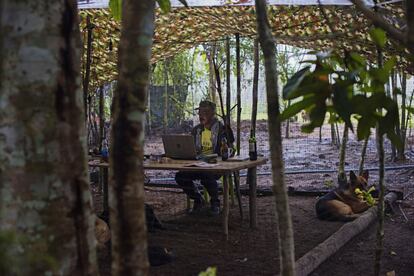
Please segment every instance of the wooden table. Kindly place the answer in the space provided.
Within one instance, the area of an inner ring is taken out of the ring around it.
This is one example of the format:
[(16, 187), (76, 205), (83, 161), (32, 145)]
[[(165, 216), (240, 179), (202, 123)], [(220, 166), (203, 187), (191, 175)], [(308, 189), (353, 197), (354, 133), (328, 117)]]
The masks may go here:
[[(260, 157), (254, 161), (247, 160), (247, 161), (232, 162), (226, 161), (218, 161), (217, 166), (211, 167), (202, 167), (190, 166), (188, 165), (197, 162), (193, 160), (181, 160), (163, 159), (161, 163), (148, 160), (144, 161), (144, 170), (163, 170), (178, 171), (201, 172), (211, 173), (223, 175), (223, 215), (222, 213), (223, 221), (223, 230), (227, 239), (228, 235), (229, 200), (229, 185), (230, 177), (233, 172), (238, 172), (244, 169), (248, 169), (249, 180), (248, 178), (249, 186), (249, 202), (250, 224), (252, 228), (256, 227), (256, 173), (257, 167), (266, 163), (267, 159)], [(97, 163), (92, 161), (88, 163), (90, 167), (98, 167), (106, 169), (106, 173), (105, 177), (107, 177), (107, 169), (110, 165), (107, 163)], [(108, 190), (107, 185), (108, 181), (104, 181), (103, 194), (104, 192), (104, 205), (108, 204), (107, 197)]]

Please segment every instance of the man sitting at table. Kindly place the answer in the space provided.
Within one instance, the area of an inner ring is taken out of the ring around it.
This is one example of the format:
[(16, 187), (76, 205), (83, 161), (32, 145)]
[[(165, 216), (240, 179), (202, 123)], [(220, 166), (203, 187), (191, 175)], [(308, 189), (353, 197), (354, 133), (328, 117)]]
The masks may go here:
[[(220, 156), (221, 141), (225, 136), (230, 145), (234, 142), (234, 137), (230, 127), (228, 130), (228, 139), (227, 137), (225, 127), (216, 117), (216, 104), (210, 101), (200, 101), (199, 107), (197, 108), (199, 117), (200, 124), (199, 124), (193, 128), (191, 134), (194, 136), (197, 152), (205, 155), (215, 153)], [(194, 200), (192, 212), (197, 212), (202, 209), (205, 203), (203, 198), (200, 192), (194, 183), (194, 180), (200, 180), (201, 183), (206, 189), (211, 198), (210, 203), (210, 210), (212, 215), (218, 215), (220, 210), (220, 202), (218, 196), (218, 185), (217, 181), (221, 176), (213, 173), (191, 172), (180, 171), (176, 175), (175, 179), (177, 183), (190, 198)]]

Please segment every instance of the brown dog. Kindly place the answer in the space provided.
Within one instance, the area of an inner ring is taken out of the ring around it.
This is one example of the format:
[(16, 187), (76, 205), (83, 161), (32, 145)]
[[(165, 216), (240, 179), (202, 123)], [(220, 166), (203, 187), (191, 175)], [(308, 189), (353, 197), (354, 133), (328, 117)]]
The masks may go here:
[(370, 207), (367, 203), (358, 198), (355, 192), (356, 187), (362, 190), (367, 190), (368, 171), (364, 171), (363, 176), (356, 176), (352, 170), (350, 173), (350, 182), (345, 185), (345, 187), (339, 187), (320, 198), (316, 204), (316, 213), (319, 219), (335, 221), (349, 221), (353, 220)]

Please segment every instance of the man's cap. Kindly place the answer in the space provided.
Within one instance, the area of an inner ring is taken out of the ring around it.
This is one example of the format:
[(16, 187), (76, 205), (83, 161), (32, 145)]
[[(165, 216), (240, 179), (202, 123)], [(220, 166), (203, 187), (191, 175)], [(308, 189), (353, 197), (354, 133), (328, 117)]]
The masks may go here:
[(199, 107), (194, 110), (199, 110), (201, 108), (211, 108), (212, 110), (216, 110), (216, 104), (213, 102), (206, 100), (204, 100), (199, 103)]

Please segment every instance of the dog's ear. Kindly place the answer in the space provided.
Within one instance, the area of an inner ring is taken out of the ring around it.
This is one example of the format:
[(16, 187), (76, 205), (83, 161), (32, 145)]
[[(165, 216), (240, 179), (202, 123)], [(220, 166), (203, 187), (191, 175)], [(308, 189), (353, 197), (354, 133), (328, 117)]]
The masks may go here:
[(369, 171), (368, 170), (364, 170), (361, 176), (364, 177), (365, 180), (368, 181), (369, 175)]
[(352, 183), (356, 182), (357, 178), (357, 177), (353, 171), (350, 171), (350, 175), (349, 173), (350, 177), (350, 182)]

